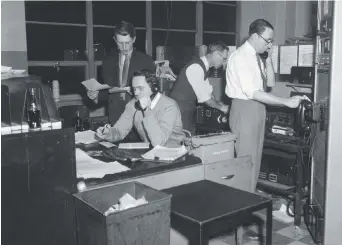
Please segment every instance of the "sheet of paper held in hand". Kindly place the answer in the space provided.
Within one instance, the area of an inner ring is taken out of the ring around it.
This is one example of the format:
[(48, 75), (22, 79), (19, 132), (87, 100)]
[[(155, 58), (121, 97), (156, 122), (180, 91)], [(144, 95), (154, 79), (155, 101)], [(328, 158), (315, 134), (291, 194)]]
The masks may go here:
[(131, 169), (123, 165), (116, 161), (114, 162), (104, 162), (91, 157), (85, 152), (80, 149), (76, 148), (75, 150), (76, 160), (76, 164), (77, 178), (102, 178), (107, 174), (113, 174), (129, 170)]
[(96, 79), (92, 78), (93, 79), (86, 80), (81, 83), (89, 90), (93, 91), (97, 91), (111, 88), (109, 85), (105, 84), (100, 84)]

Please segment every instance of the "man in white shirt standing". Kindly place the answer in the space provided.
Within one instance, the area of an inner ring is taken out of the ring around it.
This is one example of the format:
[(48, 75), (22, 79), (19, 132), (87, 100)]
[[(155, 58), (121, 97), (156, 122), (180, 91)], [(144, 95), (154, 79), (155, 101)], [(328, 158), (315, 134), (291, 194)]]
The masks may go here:
[(228, 106), (219, 101), (216, 100), (212, 93), (213, 89), (208, 80), (208, 71), (210, 67), (219, 68), (226, 63), (228, 55), (228, 47), (221, 42), (216, 42), (209, 45), (208, 49), (208, 53), (204, 56), (196, 59), (187, 64), (181, 71), (169, 96), (176, 101), (181, 111), (182, 120), (183, 124), (183, 128), (193, 133), (195, 132), (195, 122), (196, 100), (199, 103), (204, 103), (209, 106), (217, 109), (225, 113), (228, 113)]
[(261, 19), (257, 19), (249, 26), (249, 37), (247, 41), (232, 54), (229, 58), (226, 70), (226, 81), (227, 83), (225, 92), (232, 100), (229, 122), (231, 130), (237, 136), (237, 140), (235, 144), (235, 150), (238, 157), (252, 155), (252, 161), (255, 166), (256, 171), (255, 175), (257, 181), (260, 170), (261, 161), (264, 138), (265, 122), (266, 117), (265, 104), (294, 108), (298, 107), (302, 100), (307, 98), (304, 96), (295, 96), (288, 98), (278, 97), (268, 93), (266, 88), (275, 86), (275, 78), (272, 61), (269, 54), (264, 64), (259, 55), (265, 52), (270, 52), (274, 41), (273, 36), (274, 28), (268, 21)]

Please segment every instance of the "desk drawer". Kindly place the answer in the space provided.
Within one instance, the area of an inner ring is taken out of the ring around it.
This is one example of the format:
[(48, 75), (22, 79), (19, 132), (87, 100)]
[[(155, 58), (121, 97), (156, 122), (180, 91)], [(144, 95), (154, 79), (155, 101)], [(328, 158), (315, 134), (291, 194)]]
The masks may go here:
[(251, 161), (251, 157), (246, 157), (236, 158), (204, 165), (205, 179), (221, 184), (229, 186), (246, 191), (251, 192), (252, 189), (254, 193), (255, 174), (253, 169), (253, 165)]

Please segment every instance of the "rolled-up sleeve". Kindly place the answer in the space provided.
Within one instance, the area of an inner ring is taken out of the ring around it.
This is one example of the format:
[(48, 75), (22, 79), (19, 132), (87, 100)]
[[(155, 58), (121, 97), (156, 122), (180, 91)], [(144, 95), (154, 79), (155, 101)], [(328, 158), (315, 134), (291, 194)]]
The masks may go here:
[(210, 99), (213, 89), (211, 85), (210, 84), (208, 79), (204, 80), (204, 72), (202, 68), (199, 64), (192, 64), (187, 68), (186, 73), (187, 78), (195, 93), (198, 101), (200, 103), (204, 102)]

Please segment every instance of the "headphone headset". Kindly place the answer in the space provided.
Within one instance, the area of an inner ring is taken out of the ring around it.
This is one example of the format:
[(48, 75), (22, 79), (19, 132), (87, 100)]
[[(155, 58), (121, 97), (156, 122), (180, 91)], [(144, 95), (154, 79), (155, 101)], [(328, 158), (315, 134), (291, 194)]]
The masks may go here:
[(154, 73), (152, 76), (146, 79), (146, 80), (149, 85), (151, 89), (152, 93), (151, 98), (152, 96), (154, 97), (159, 91), (159, 84), (158, 80), (155, 75)]
[[(149, 85), (151, 89), (152, 93), (150, 97), (151, 101), (153, 100), (159, 91), (159, 84), (158, 79), (157, 79), (155, 74), (154, 74), (147, 78), (146, 77), (146, 81)], [(135, 106), (136, 109), (138, 110), (142, 110), (141, 106), (139, 101), (136, 101)]]

